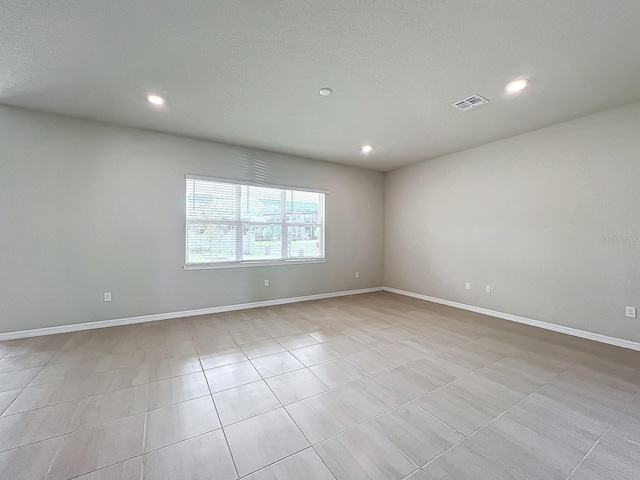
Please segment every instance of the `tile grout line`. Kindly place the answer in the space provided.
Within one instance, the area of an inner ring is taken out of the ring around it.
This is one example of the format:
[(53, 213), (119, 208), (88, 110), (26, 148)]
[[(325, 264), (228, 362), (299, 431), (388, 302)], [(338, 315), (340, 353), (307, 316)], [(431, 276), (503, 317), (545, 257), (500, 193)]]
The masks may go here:
[[(516, 403), (486, 423), (477, 428), (467, 436), (462, 435), (464, 438), (441, 453), (428, 462), (420, 468), (422, 469), (435, 461), (457, 446), (459, 445), (483, 428), (490, 424), (514, 408), (537, 392), (541, 389), (573, 367), (574, 363), (558, 374)], [(491, 458), (510, 470), (515, 472), (524, 478), (528, 478), (526, 476), (514, 470), (514, 469), (497, 458)]]
[[(208, 378), (203, 369), (202, 373), (207, 383), (207, 387), (209, 391), (209, 395), (213, 404), (215, 412), (219, 422), (221, 431), (222, 431), (225, 442), (236, 473), (236, 478), (239, 478), (239, 473), (237, 465), (227, 437), (226, 432), (224, 429), (218, 409), (212, 393)], [(200, 355), (198, 355), (198, 359), (200, 363), (201, 368), (203, 368), (202, 361)], [(194, 341), (195, 344), (195, 338)]]
[[(282, 408), (292, 422), (298, 430), (302, 435), (309, 446), (303, 449), (289, 455), (283, 458), (269, 464), (257, 470), (246, 475), (245, 477), (277, 463), (284, 460), (305, 450), (308, 448), (312, 448), (327, 468), (331, 475), (335, 477), (324, 460), (315, 449), (313, 444), (309, 440), (307, 436), (297, 423), (295, 421), (282, 402), (277, 396), (265, 379), (263, 377), (263, 380), (271, 392), (280, 404), (280, 407), (269, 411), (274, 411), (280, 408)], [(312, 373), (308, 367), (304, 367)]]
[(608, 433), (616, 422), (624, 412), (631, 403), (640, 395), (640, 392), (636, 392), (636, 393), (626, 404), (614, 418), (609, 425), (599, 437), (591, 448), (584, 456), (568, 475), (565, 480), (568, 480), (577, 470), (584, 462), (600, 442), (604, 436)]

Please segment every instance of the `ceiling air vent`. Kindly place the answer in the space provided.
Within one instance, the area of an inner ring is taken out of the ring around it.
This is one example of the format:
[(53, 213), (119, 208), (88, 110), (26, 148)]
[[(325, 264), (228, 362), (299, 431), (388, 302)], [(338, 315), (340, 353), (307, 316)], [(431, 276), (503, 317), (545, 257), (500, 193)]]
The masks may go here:
[(469, 97), (457, 102), (453, 103), (451, 106), (462, 111), (466, 111), (480, 106), (488, 103), (488, 100), (478, 95), (473, 95)]

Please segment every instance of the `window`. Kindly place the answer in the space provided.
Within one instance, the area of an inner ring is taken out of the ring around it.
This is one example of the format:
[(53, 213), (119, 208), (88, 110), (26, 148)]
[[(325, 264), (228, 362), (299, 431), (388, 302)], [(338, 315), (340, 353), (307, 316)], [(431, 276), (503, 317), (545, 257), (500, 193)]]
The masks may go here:
[(186, 175), (186, 268), (199, 268), (297, 262), (323, 261), (325, 257), (324, 239), (325, 199), (326, 193), (268, 186), (234, 183), (227, 181)]

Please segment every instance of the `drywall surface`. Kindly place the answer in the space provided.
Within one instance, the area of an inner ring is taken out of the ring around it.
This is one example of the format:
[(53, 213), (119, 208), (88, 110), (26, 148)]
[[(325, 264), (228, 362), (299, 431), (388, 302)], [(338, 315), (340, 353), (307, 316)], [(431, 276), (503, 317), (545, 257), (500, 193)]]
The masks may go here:
[[(640, 307), (640, 102), (387, 173), (385, 181), (385, 286), (633, 341), (640, 342), (640, 318), (625, 318), (625, 305)], [(487, 285), (492, 287), (491, 295), (484, 292)], [(471, 290), (464, 289), (467, 282), (471, 283)]]
[[(6, 332), (177, 311), (380, 286), (382, 282), (383, 234), (383, 173), (186, 138), (114, 126), (8, 107), (0, 107), (0, 333)], [(185, 239), (185, 173), (328, 190), (326, 232), (326, 262), (315, 264), (184, 271)], [(103, 302), (103, 292), (112, 292), (112, 302)], [(264, 279), (270, 279), (270, 287), (264, 287)]]

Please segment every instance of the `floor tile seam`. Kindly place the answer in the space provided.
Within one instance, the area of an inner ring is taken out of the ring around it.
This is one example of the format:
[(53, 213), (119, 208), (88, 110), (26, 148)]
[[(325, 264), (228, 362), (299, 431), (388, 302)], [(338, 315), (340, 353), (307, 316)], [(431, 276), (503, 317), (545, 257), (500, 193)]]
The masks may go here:
[[(136, 367), (149, 366), (154, 364), (142, 363), (140, 364), (127, 366), (93, 372), (75, 377), (58, 379), (40, 383), (34, 384), (32, 383), (40, 372), (34, 378), (25, 388), (32, 388), (55, 384), (56, 383), (70, 383), (80, 381), (89, 377), (93, 375), (97, 375), (115, 371), (128, 369)], [(139, 383), (141, 384), (146, 383), (152, 383), (154, 382), (149, 380), (146, 382)], [(171, 357), (174, 358), (180, 358), (178, 357)], [(154, 381), (160, 381), (159, 379)]]
[(591, 448), (584, 456), (581, 460), (567, 476), (565, 480), (568, 480), (578, 469), (584, 462), (587, 458), (595, 449), (607, 433), (609, 433), (616, 421), (620, 418), (622, 414), (626, 409), (635, 399), (640, 394), (636, 393), (627, 403), (624, 408), (620, 410), (620, 411), (608, 426), (599, 437)]
[(613, 432), (609, 432), (610, 434), (635, 445), (639, 447), (640, 447), (640, 442), (638, 441), (629, 439), (618, 433), (616, 433), (612, 431)]
[(314, 447), (333, 439), (339, 436), (357, 428), (374, 420), (407, 405), (412, 402), (412, 400), (408, 400), (396, 406), (386, 410), (367, 419), (343, 430), (324, 439), (319, 441), (314, 444), (310, 444)]
[[(207, 435), (222, 429), (222, 427), (217, 427), (212, 429), (192, 435), (186, 437), (179, 440), (170, 442), (159, 447), (148, 450), (143, 449), (141, 454), (135, 456), (142, 456), (153, 453), (166, 448), (171, 447), (176, 445), (202, 436)], [(144, 439), (146, 440), (146, 431)], [(121, 463), (120, 461), (115, 463)], [(146, 441), (142, 443), (146, 443)], [(145, 427), (146, 429), (146, 422)]]
[[(267, 464), (242, 476), (237, 476), (238, 479), (243, 479), (255, 474), (278, 463), (282, 462), (312, 447), (310, 445), (300, 450), (298, 450), (283, 457)], [(304, 479), (299, 479), (302, 480)]]
[[(570, 373), (575, 376), (579, 379), (583, 381), (590, 382), (595, 382), (599, 386), (603, 387), (605, 389), (612, 389), (617, 390), (624, 393), (632, 393), (613, 386), (607, 384), (597, 379), (588, 379), (583, 376), (568, 371), (579, 365), (580, 364), (576, 363), (571, 366), (573, 367), (562, 373)], [(636, 385), (631, 382), (627, 382), (635, 386), (635, 392), (633, 392), (634, 397), (640, 392), (640, 385)], [(599, 373), (605, 373), (604, 371)], [(627, 380), (621, 380), (625, 382)], [(583, 364), (579, 366), (584, 366)]]
[(38, 368), (42, 369), (47, 365), (45, 364), (41, 365), (35, 365), (30, 367), (22, 368), (18, 368), (10, 370), (4, 371), (0, 371), (0, 375), (10, 374), (13, 373), (21, 371), (33, 369)]
[[(149, 394), (150, 384), (148, 382), (147, 387), (147, 392), (145, 406), (145, 415), (143, 427), (142, 448), (142, 455), (144, 455), (145, 450), (146, 446), (147, 428), (148, 423), (149, 405)], [(140, 472), (140, 479), (142, 479), (144, 474), (144, 462), (141, 461)]]
[(575, 414), (575, 413), (558, 406), (547, 402), (543, 399), (537, 397), (533, 399), (532, 395), (537, 392), (533, 392), (528, 396), (532, 396), (531, 400), (542, 404), (548, 407), (558, 411), (565, 415), (588, 424), (588, 425), (599, 428), (600, 426), (589, 419), (579, 415)]
[[(410, 401), (415, 401), (423, 397), (427, 396), (452, 384), (459, 380), (463, 379), (472, 375), (476, 373), (480, 370), (496, 363), (501, 360), (497, 360), (477, 370), (469, 372), (444, 384), (439, 386), (428, 392), (424, 394), (420, 395), (412, 400)], [(427, 413), (432, 416), (430, 413), (423, 409)], [(495, 411), (491, 407), (490, 410)], [(447, 427), (452, 428), (448, 424)], [(498, 383), (497, 381), (493, 383)], [(499, 413), (498, 411), (494, 413)], [(442, 423), (446, 425), (443, 421)], [(457, 432), (454, 428), (453, 430)]]
[(13, 446), (4, 450), (0, 450), (0, 454), (4, 454), (15, 450), (33, 445), (44, 442), (54, 439), (63, 437), (74, 432), (69, 432), (65, 431), (65, 432), (54, 435), (44, 438), (29, 442), (24, 444)]
[[(561, 372), (531, 393), (527, 395), (521, 400), (507, 409), (496, 417), (485, 424), (478, 428), (467, 437), (468, 438), (489, 425), (501, 417), (506, 415), (510, 411), (526, 400), (553, 380), (573, 367), (573, 364), (562, 372)], [(512, 420), (520, 426), (531, 432), (535, 435), (547, 440), (557, 445), (557, 442), (539, 433), (524, 425), (516, 420)], [(524, 474), (514, 469), (510, 466), (494, 456), (490, 457), (492, 458), (516, 473), (521, 476), (527, 478)], [(587, 454), (574, 450), (578, 454), (582, 455), (581, 460), (577, 463), (579, 464), (583, 461)], [(484, 451), (481, 447), (477, 447), (482, 451), (488, 455), (490, 455), (489, 452)]]
[[(463, 435), (452, 427), (443, 422), (447, 426), (463, 436), (463, 439), (462, 439), (438, 455), (421, 467), (422, 469), (462, 443), (480, 430), (504, 415), (541, 389), (553, 380), (553, 378), (535, 390), (495, 417), (488, 422), (482, 425), (477, 428), (467, 436)], [(525, 478), (527, 478), (499, 459), (491, 456), (491, 458), (512, 471)]]
[[(36, 408), (32, 408), (24, 411), (16, 412), (5, 416), (7, 417), (15, 415), (29, 412), (33, 412), (40, 409), (63, 404), (68, 402), (75, 401), (81, 401), (88, 398), (94, 397), (117, 392), (128, 389), (157, 382), (144, 382), (141, 383), (116, 389), (104, 391), (102, 392), (84, 396), (71, 398), (49, 404), (43, 405)], [(19, 398), (22, 392), (7, 409), (8, 410)], [(28, 388), (36, 388), (37, 386), (32, 387), (25, 387), (24, 392)], [(5, 417), (3, 413), (3, 418)]]
[(50, 473), (54, 464), (60, 453), (64, 444), (65, 437), (70, 434), (66, 433), (65, 433), (62, 437), (54, 455), (49, 465), (46, 473), (43, 478), (44, 480), (48, 480), (49, 478)]
[[(24, 391), (26, 387), (17, 389), (11, 390), (9, 390), (5, 392), (0, 392), (0, 393), (4, 393), (17, 390), (20, 390), (20, 392), (6, 408), (1, 411), (0, 412), (0, 419), (5, 417), (4, 413), (5, 414), (6, 412), (13, 404)], [(10, 415), (5, 416), (8, 417), (12, 415)]]
[[(214, 408), (221, 429), (224, 437), (226, 446), (233, 464), (235, 473), (237, 478), (239, 478), (239, 473), (236, 461), (231, 450), (229, 442), (225, 431), (222, 422), (219, 411), (213, 396), (209, 382), (209, 380), (205, 373), (204, 375), (205, 379)], [(198, 356), (202, 368), (202, 359)]]
[[(333, 473), (329, 468), (324, 459), (317, 451), (312, 443), (304, 432), (297, 423), (290, 413), (285, 407), (267, 382), (265, 382), (272, 393), (278, 400), (281, 404), (281, 407), (292, 422), (301, 434), (307, 443), (309, 447), (304, 448), (312, 448), (315, 453), (321, 460), (327, 469), (335, 479), (335, 475)], [(291, 455), (294, 455), (303, 450), (301, 450)], [(314, 373), (310, 371), (312, 374)], [(280, 461), (284, 459), (278, 460)]]
[[(254, 368), (264, 381), (268, 379), (294, 372), (306, 369), (310, 369), (296, 359), (303, 366), (299, 367), (296, 367), (295, 369), (269, 376), (265, 377), (258, 369), (251, 359), (250, 361), (253, 368)], [(287, 352), (280, 352), (283, 353), (289, 353)], [(264, 357), (259, 357), (262, 358), (266, 358)], [(276, 355), (278, 354), (273, 354)], [(253, 359), (256, 360), (258, 359)]]

